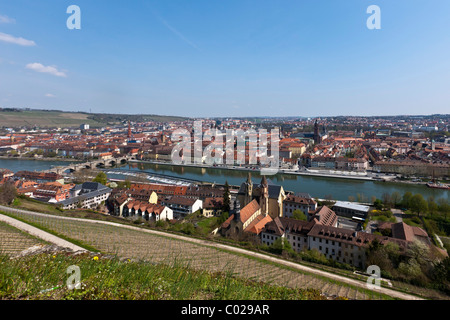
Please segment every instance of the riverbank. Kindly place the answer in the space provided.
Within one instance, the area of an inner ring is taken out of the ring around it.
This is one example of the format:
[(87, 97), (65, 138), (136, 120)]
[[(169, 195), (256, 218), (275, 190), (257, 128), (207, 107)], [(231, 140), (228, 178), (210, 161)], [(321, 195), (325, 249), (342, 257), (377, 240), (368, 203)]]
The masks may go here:
[(84, 161), (82, 160), (67, 158), (51, 157), (47, 158), (41, 157), (43, 158), (37, 157), (31, 157), (33, 158), (27, 157), (18, 157), (4, 156), (0, 156), (0, 159), (10, 160), (14, 160), (33, 161), (38, 161), (57, 162), (68, 162), (79, 163)]
[[(349, 172), (334, 170), (318, 170), (306, 169), (301, 171), (292, 169), (278, 169), (277, 172), (274, 168), (273, 174), (281, 174), (294, 175), (318, 177), (358, 180), (369, 181), (384, 181), (406, 183), (413, 183), (410, 181), (400, 180), (394, 175), (375, 173), (369, 171), (365, 172), (357, 172), (347, 171)], [(184, 167), (202, 168), (206, 169), (242, 171), (247, 172), (254, 172), (259, 173), (261, 169), (255, 166), (245, 167), (235, 166), (217, 165), (193, 164), (176, 164), (171, 162), (142, 160), (131, 160), (130, 163), (142, 163), (158, 165), (166, 165)], [(426, 184), (425, 182), (415, 183), (416, 184)]]
[[(267, 177), (272, 183), (283, 186), (284, 189), (297, 193), (307, 193), (317, 198), (347, 201), (351, 198), (371, 199), (375, 197), (382, 200), (383, 194), (391, 194), (395, 192), (402, 194), (409, 192), (413, 194), (421, 193), (425, 198), (432, 196), (436, 201), (441, 198), (449, 200), (450, 193), (446, 190), (429, 188), (421, 184), (408, 182), (382, 182), (374, 180), (345, 179), (324, 176), (291, 174), (280, 172), (272, 176)], [(175, 165), (161, 162), (152, 163), (139, 161), (135, 161), (113, 168), (103, 168), (104, 170), (125, 171), (129, 173), (141, 172), (142, 174), (151, 175), (177, 180), (179, 178), (183, 180), (198, 181), (219, 185), (226, 184), (240, 186), (247, 178), (247, 172), (252, 172), (252, 179), (254, 183), (259, 183), (261, 176), (259, 170), (246, 168), (228, 168), (214, 167), (210, 168), (205, 166), (200, 167)], [(0, 158), (0, 167), (16, 172), (24, 170), (33, 171), (44, 171), (59, 166), (67, 165), (67, 162), (51, 161), (41, 161), (37, 159), (33, 161), (12, 158), (4, 159)], [(109, 178), (124, 180), (131, 176), (118, 173)], [(137, 178), (136, 180), (148, 181), (149, 180)]]

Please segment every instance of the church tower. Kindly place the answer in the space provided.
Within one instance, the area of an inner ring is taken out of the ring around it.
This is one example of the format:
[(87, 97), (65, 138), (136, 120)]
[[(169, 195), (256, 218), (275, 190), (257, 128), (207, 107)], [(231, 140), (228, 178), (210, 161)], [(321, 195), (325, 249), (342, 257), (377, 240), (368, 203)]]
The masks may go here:
[(252, 201), (253, 187), (253, 185), (251, 177), (251, 173), (249, 171), (246, 183), (246, 190), (244, 207)]
[(265, 174), (261, 180), (260, 189), (261, 187), (260, 200), (261, 213), (265, 216), (267, 216), (269, 208), (269, 199), (268, 188), (268, 184)]
[(234, 219), (236, 222), (240, 221), (240, 204), (239, 200), (236, 199), (234, 203), (233, 213), (234, 215)]
[(319, 127), (319, 125), (317, 119), (316, 120), (314, 126), (314, 137), (313, 135), (314, 143), (317, 144), (321, 142), (320, 140)]
[(130, 121), (128, 121), (128, 129), (127, 136), (128, 140), (131, 140), (132, 136), (131, 125)]

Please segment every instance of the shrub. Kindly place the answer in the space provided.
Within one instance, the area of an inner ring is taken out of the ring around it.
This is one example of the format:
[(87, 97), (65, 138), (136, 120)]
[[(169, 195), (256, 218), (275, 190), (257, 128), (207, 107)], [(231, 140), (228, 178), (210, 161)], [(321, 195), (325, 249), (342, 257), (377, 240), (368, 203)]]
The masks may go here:
[(194, 234), (195, 230), (195, 228), (193, 224), (191, 223), (185, 223), (185, 225), (184, 223), (181, 231), (186, 234), (190, 235)]

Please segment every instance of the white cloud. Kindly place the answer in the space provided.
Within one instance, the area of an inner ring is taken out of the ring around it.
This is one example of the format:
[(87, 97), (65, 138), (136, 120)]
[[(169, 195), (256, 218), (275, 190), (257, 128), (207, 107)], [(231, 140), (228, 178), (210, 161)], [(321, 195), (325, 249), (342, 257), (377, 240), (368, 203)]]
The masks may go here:
[(0, 23), (15, 23), (15, 19), (9, 17), (5, 15), (0, 15)]
[(51, 98), (55, 98), (56, 96), (54, 94), (48, 93), (44, 95), (46, 96), (45, 97)]
[(25, 39), (20, 37), (15, 37), (11, 35), (0, 32), (0, 41), (2, 41), (19, 45), (24, 46), (35, 46), (36, 44), (34, 41)]
[(60, 71), (54, 66), (45, 66), (40, 63), (31, 63), (27, 65), (26, 68), (37, 72), (44, 73), (52, 74), (52, 75), (60, 77), (67, 77), (67, 76), (64, 72)]

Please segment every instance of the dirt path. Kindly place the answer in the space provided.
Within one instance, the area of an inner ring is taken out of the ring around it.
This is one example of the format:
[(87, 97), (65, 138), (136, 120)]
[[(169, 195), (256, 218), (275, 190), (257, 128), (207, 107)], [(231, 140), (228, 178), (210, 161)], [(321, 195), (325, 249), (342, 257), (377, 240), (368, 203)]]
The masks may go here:
[[(366, 289), (366, 283), (335, 274), (281, 259), (235, 247), (204, 240), (152, 230), (105, 221), (93, 220), (78, 218), (66, 217), (51, 215), (52, 218), (57, 218), (65, 220), (79, 221), (107, 225), (135, 230), (161, 236), (168, 237), (202, 245), (204, 246), (216, 248), (247, 255), (293, 268), (299, 270), (307, 272), (345, 283)], [(45, 240), (59, 245), (65, 247), (72, 247), (76, 250), (86, 250), (41, 230), (16, 220), (0, 214), (0, 220), (10, 223), (11, 221), (13, 226), (26, 231)], [(423, 300), (422, 298), (390, 289), (382, 287), (375, 290), (378, 292), (396, 298), (407, 300)], [(29, 214), (46, 217), (51, 216), (47, 214), (9, 208), (0, 205), (0, 210), (8, 212), (15, 212), (20, 211)]]

